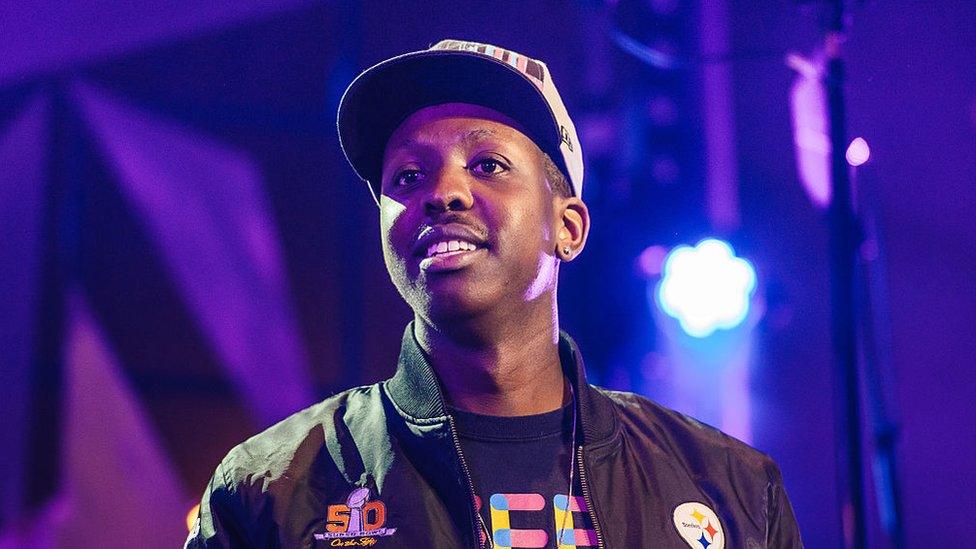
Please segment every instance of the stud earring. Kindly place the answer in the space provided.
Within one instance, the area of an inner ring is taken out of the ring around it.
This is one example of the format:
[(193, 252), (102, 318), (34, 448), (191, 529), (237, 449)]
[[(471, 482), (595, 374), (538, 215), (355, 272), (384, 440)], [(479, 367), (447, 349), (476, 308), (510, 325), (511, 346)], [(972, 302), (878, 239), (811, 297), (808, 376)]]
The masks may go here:
[(571, 255), (571, 248), (568, 246), (564, 246), (562, 251), (564, 255)]

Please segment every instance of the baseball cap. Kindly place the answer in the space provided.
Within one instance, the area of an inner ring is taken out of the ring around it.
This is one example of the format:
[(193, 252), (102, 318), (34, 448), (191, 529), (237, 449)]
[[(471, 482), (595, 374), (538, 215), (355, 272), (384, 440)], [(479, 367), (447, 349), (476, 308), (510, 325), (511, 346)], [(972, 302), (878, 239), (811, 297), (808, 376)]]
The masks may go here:
[(340, 100), (337, 122), (340, 144), (347, 159), (359, 177), (366, 182), (378, 203), (383, 155), (388, 139), (400, 124), (413, 113), (425, 107), (447, 103), (467, 103), (488, 107), (504, 114), (521, 125), (527, 136), (548, 155), (567, 178), (575, 197), (582, 194), (583, 168), (582, 153), (575, 127), (557, 90), (545, 63), (497, 46), (474, 42), (449, 39), (437, 43), (428, 49), (399, 55), (370, 67), (353, 80)]

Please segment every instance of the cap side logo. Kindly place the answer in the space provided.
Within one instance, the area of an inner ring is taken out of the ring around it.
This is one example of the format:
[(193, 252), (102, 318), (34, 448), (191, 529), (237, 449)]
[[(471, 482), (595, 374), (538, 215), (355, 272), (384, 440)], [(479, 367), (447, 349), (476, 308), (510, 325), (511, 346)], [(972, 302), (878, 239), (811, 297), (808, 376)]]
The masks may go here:
[(562, 142), (565, 143), (570, 151), (573, 151), (573, 144), (569, 132), (565, 126), (560, 125), (560, 137)]
[(678, 533), (692, 549), (724, 549), (725, 541), (725, 535), (720, 522), (714, 511), (704, 504), (697, 502), (688, 502), (678, 505), (675, 509), (673, 515), (674, 524)]

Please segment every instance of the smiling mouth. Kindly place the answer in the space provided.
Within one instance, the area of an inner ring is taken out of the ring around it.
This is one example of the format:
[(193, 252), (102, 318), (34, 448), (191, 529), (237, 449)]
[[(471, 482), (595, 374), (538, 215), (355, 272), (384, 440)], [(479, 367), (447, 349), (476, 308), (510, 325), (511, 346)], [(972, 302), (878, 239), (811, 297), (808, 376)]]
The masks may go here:
[(426, 254), (426, 258), (439, 257), (454, 255), (470, 251), (475, 251), (479, 246), (463, 240), (448, 240), (431, 244), (428, 248)]
[(488, 248), (463, 240), (455, 239), (437, 241), (428, 246), (426, 253), (420, 263), (420, 270), (428, 272), (444, 272), (455, 271), (465, 268), (477, 259)]

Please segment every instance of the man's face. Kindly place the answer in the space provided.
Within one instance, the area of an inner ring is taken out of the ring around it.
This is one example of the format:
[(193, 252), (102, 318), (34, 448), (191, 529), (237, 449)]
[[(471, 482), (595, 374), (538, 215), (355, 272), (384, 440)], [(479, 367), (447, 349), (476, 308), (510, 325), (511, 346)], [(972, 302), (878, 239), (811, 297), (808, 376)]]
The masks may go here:
[(464, 104), (448, 104), (425, 108), (408, 117), (388, 140), (383, 162), (380, 203), (382, 239), (385, 263), (396, 288), (415, 312), (428, 320), (470, 317), (500, 307), (514, 307), (535, 300), (555, 287), (557, 278), (556, 237), (561, 231), (560, 198), (553, 195), (545, 178), (543, 156), (539, 148), (502, 114), (487, 108)]

